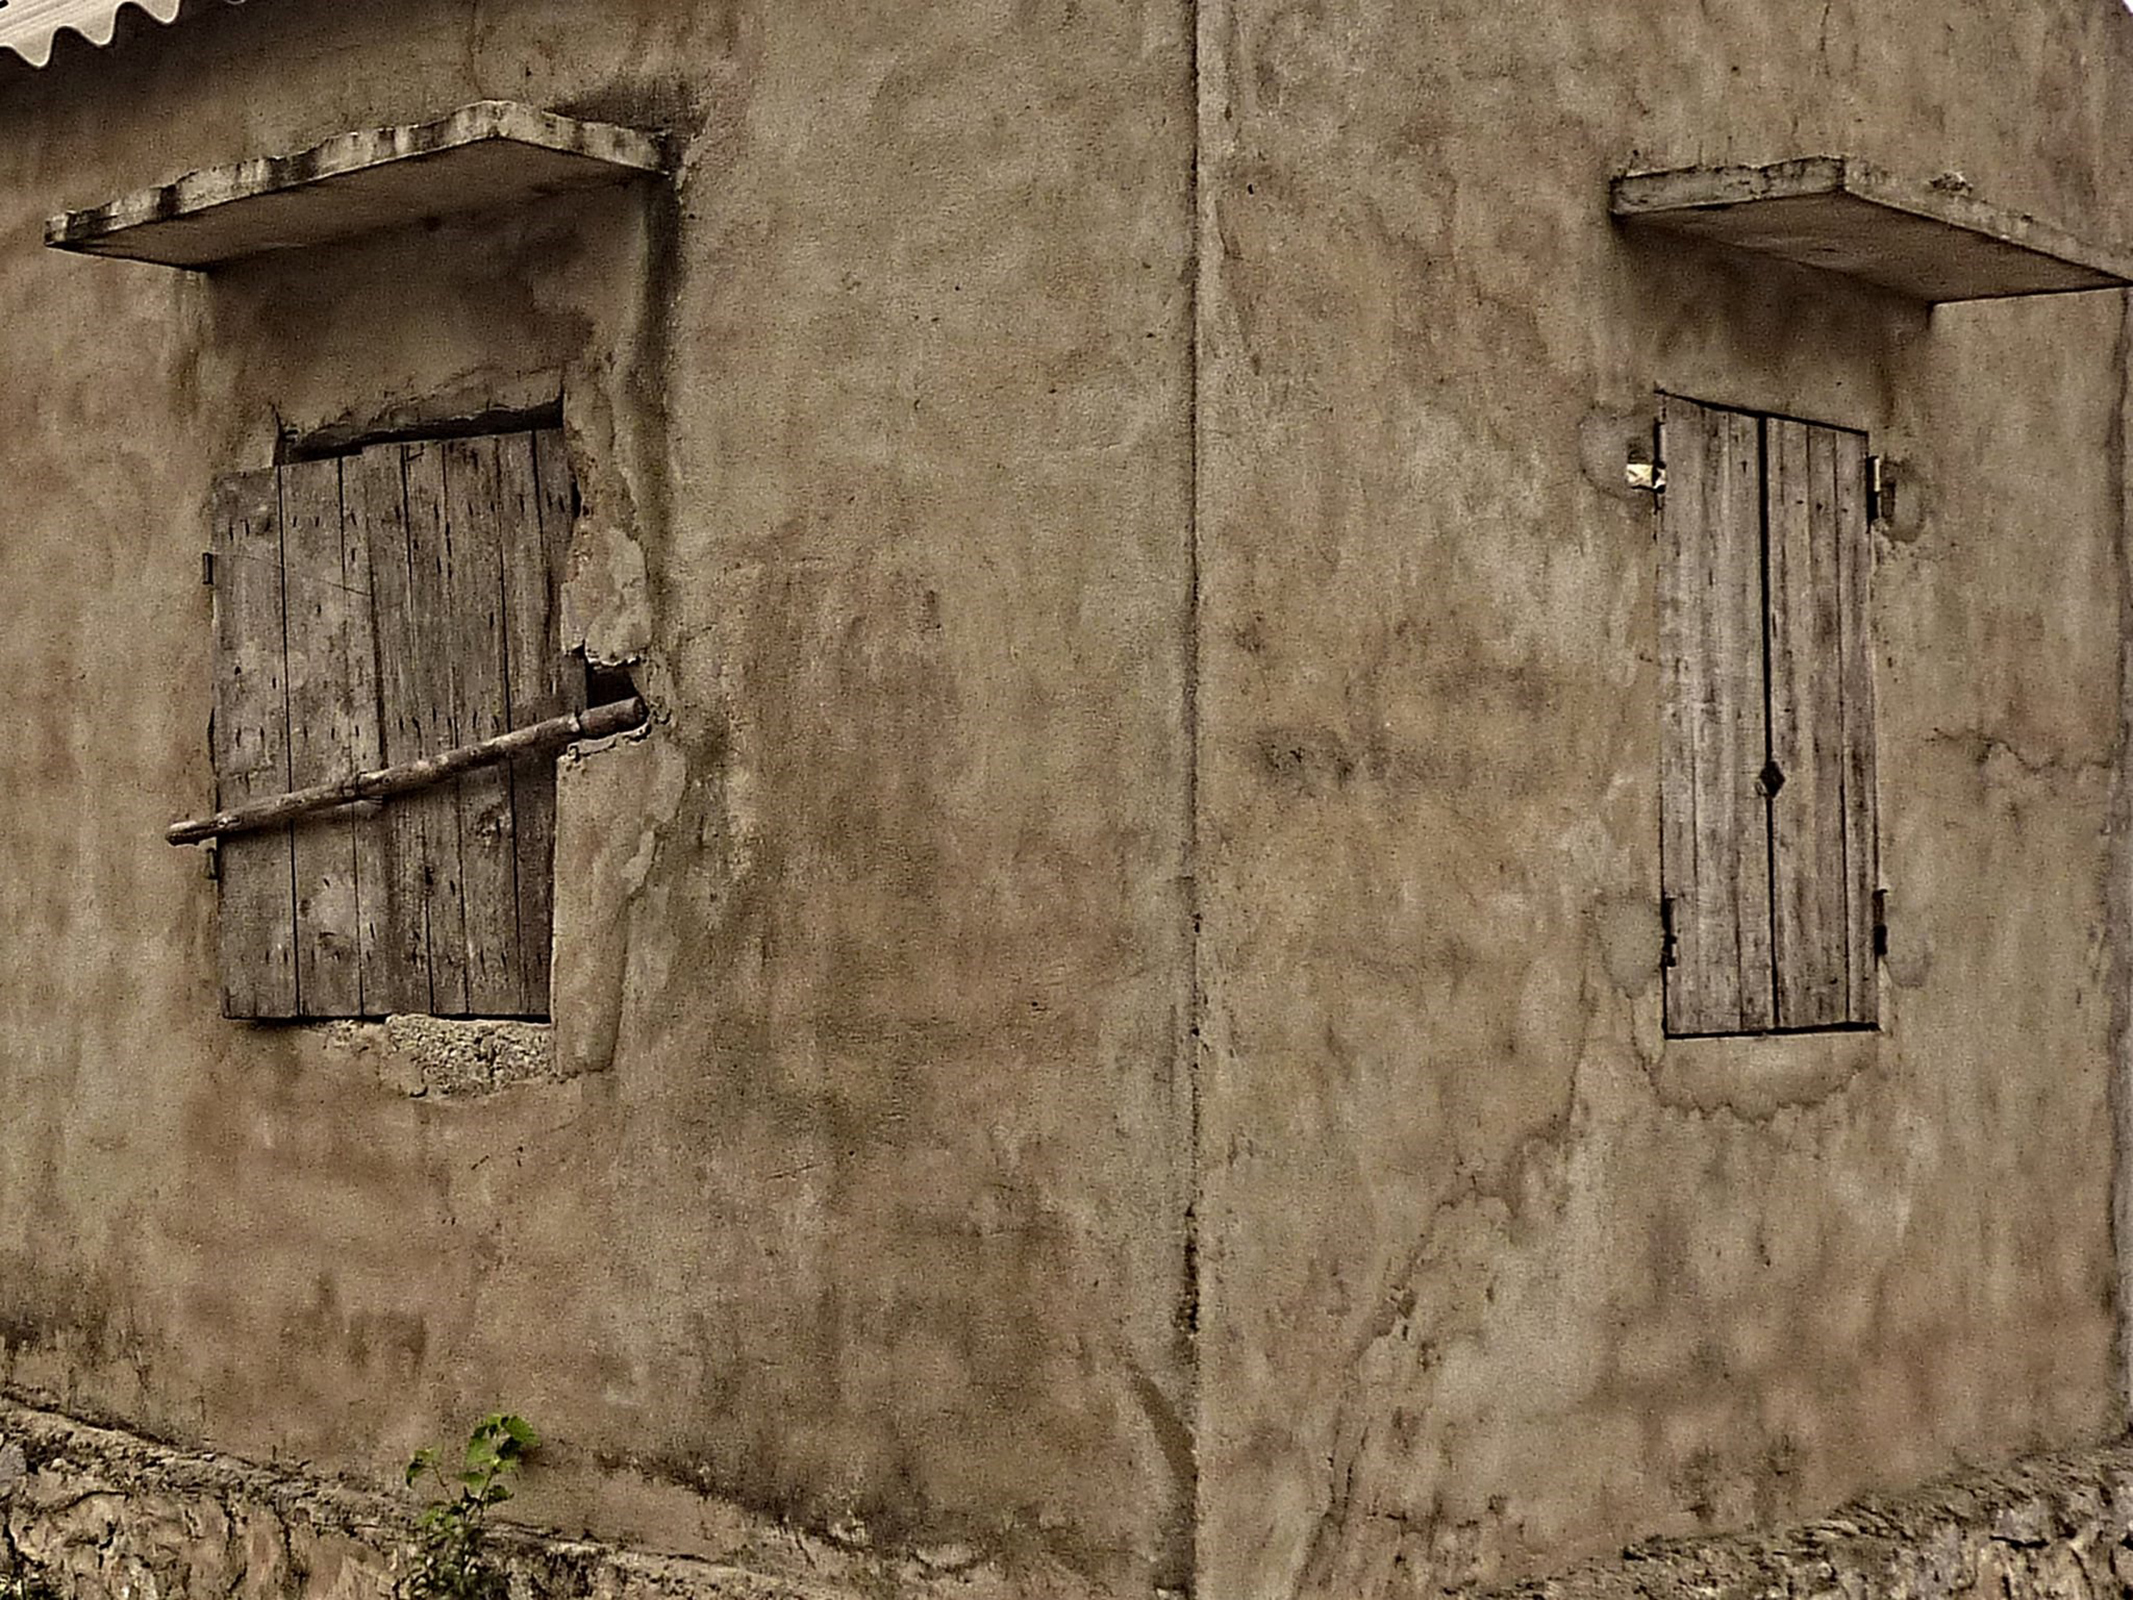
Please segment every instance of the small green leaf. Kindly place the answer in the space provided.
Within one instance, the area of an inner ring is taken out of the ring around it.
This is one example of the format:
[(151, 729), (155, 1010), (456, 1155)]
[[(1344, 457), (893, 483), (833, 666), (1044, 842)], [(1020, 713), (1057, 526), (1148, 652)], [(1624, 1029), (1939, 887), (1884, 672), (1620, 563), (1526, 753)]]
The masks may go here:
[(538, 1447), (539, 1438), (532, 1426), (521, 1417), (513, 1414), (500, 1417), (500, 1425), (512, 1440), (524, 1450), (531, 1450)]

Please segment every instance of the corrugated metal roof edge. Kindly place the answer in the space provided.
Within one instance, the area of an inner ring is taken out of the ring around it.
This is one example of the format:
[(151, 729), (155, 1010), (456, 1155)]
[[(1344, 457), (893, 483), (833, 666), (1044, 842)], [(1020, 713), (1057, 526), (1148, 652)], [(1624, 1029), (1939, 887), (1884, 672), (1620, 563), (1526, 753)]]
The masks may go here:
[(86, 3), (31, 6), (19, 21), (10, 20), (0, 11), (0, 50), (11, 50), (36, 69), (48, 65), (58, 33), (71, 30), (99, 47), (111, 44), (119, 13), (131, 4), (165, 25), (176, 19), (185, 0), (90, 0)]

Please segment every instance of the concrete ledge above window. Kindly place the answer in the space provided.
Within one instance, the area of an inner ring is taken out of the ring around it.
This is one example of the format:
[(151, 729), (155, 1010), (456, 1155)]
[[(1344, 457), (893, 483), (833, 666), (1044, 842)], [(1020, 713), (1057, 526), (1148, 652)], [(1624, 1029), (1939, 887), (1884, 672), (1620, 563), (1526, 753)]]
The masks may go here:
[(435, 217), (502, 206), (663, 173), (666, 157), (658, 137), (634, 128), (579, 121), (513, 102), (487, 101), (469, 105), (438, 121), (346, 133), (292, 155), (258, 158), (190, 174), (172, 183), (49, 220), (45, 242), (57, 248), (199, 270), (270, 251), (300, 248)]
[(2055, 226), (1975, 198), (1967, 181), (1952, 173), (1925, 182), (1899, 178), (1849, 157), (1816, 157), (1763, 166), (1696, 167), (1625, 175), (1613, 180), (1611, 210), (1627, 223), (1670, 231), (1843, 274), (1931, 303), (2124, 287), (2133, 283), (2133, 252), (2077, 237)]

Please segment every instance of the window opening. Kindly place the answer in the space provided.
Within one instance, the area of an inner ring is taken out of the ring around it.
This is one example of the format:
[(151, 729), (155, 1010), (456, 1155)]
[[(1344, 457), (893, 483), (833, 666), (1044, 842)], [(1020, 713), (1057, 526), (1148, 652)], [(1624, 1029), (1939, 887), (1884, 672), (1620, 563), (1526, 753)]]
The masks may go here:
[[(451, 777), (386, 794), (376, 806), (308, 811), (281, 825), (230, 833), (218, 861), (224, 1013), (237, 1018), (304, 1020), (410, 1014), (541, 1019), (548, 1015), (555, 793), (553, 740), (520, 755), (508, 737), (584, 710), (584, 680), (558, 649), (555, 596), (577, 497), (559, 429), (388, 440), (223, 481), (215, 497), (217, 685), (214, 744), (219, 808), (291, 798), (354, 775), (446, 763)], [(450, 766), (474, 746), (488, 751), (483, 762)]]
[(1872, 554), (1868, 518), (1870, 467), (1865, 437), (1851, 429), (1665, 397), (1661, 419), (1665, 488), (1660, 504), (1665, 705), (1662, 719), (1661, 836), (1666, 1032), (1678, 1036), (1873, 1027), (1877, 1021), (1878, 902), (1868, 606)]

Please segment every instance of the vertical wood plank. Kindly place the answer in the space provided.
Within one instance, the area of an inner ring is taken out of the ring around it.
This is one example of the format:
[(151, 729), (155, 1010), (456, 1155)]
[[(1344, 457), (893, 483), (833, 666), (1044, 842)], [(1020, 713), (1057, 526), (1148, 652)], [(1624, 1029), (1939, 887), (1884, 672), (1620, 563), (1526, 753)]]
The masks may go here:
[[(372, 651), (367, 569), (351, 567), (344, 535), (340, 460), (331, 459), (288, 465), (281, 470), (291, 785), (302, 788), (375, 764), (378, 758), (369, 657)], [(343, 1018), (363, 1015), (361, 980), (361, 886), (355, 822), (344, 812), (302, 819), (293, 826), (298, 1006), (305, 1017)]]
[(1871, 609), (1873, 547), (1865, 494), (1867, 448), (1864, 436), (1838, 430), (1833, 438), (1841, 716), (1846, 982), (1845, 1022), (1871, 1026), (1878, 1022), (1878, 986), (1873, 945), (1873, 896), (1879, 882)]
[[(352, 549), (360, 549), (367, 561), (374, 623), (379, 744), (384, 765), (405, 762), (426, 753), (431, 713), (414, 615), (402, 447), (396, 443), (372, 447), (343, 465), (343, 503)], [(367, 870), (359, 853), (366, 936), (363, 947), (362, 987), (366, 1014), (427, 1013), (432, 1009), (428, 923), (429, 871), (425, 821), (436, 808), (419, 795), (396, 799), (381, 807), (374, 824), (378, 863)]]
[[(415, 707), (419, 754), (436, 754), (471, 738), (460, 726), (455, 675), (459, 644), (452, 611), (455, 584), (446, 508), (445, 446), (425, 441), (403, 446), (409, 577), (407, 633), (412, 652), (406, 677), (410, 704)], [(402, 803), (418, 812), (426, 849), (425, 905), (432, 1012), (444, 1016), (468, 1014), (468, 947), (457, 792), (448, 785), (406, 797)]]
[(1790, 1028), (1823, 1027), (1844, 1022), (1848, 1001), (1845, 944), (1844, 849), (1834, 430), (1775, 418), (1770, 421), (1769, 546), (1770, 721), (1772, 756), (1784, 778), (1771, 799), (1774, 885), (1773, 930), (1776, 951), (1779, 1026)]
[(1770, 831), (1759, 783), (1768, 748), (1764, 630), (1763, 425), (1757, 417), (1722, 412), (1724, 497), (1712, 522), (1719, 622), (1713, 673), (1721, 685), (1725, 716), (1721, 758), (1713, 780), (1704, 848), (1731, 878), (1740, 1030), (1764, 1030), (1776, 1024), (1771, 927)]
[[(456, 722), (460, 739), (470, 743), (508, 731), (503, 522), (499, 476), (499, 441), (493, 437), (448, 440), (443, 447), (452, 621), (455, 629), (453, 670)], [(520, 952), (516, 840), (509, 769), (490, 768), (464, 774), (457, 782), (461, 866), (465, 913), (467, 1007), (475, 1015), (514, 1015), (524, 1009), (523, 964)]]
[(1702, 530), (1710, 513), (1713, 432), (1702, 409), (1669, 397), (1662, 412), (1661, 448), (1669, 479), (1660, 507), (1661, 843), (1661, 893), (1672, 903), (1676, 962), (1664, 974), (1664, 1020), (1667, 1033), (1687, 1034), (1711, 1030), (1713, 1015), (1738, 1006), (1710, 990), (1725, 977), (1709, 961), (1696, 868), (1696, 734), (1708, 660)]
[[(281, 518), (276, 474), (267, 471), (228, 478), (217, 484), (212, 509), (215, 554), (216, 681), (213, 752), (220, 809), (274, 796), (290, 788), (286, 662), (284, 649)], [(288, 828), (231, 836), (221, 844), (218, 928), (225, 1015), (235, 1018), (289, 1018), (297, 1014), (292, 847)]]
[[(565, 712), (556, 618), (557, 571), (568, 536), (570, 483), (559, 432), (551, 431), (499, 440), (499, 501), (505, 605), (507, 708), (508, 726), (522, 726)], [(515, 763), (511, 769), (522, 1012), (527, 1015), (546, 1015), (549, 1009), (556, 756), (548, 753)]]
[(1662, 596), (1668, 705), (1662, 723), (1662, 888), (1675, 905), (1676, 965), (1667, 976), (1666, 1025), (1677, 1034), (1733, 1032), (1769, 1027), (1773, 1011), (1769, 926), (1768, 822), (1754, 784), (1766, 754), (1763, 679), (1760, 438), (1756, 419), (1668, 397), (1662, 434), (1669, 483), (1662, 505)]

